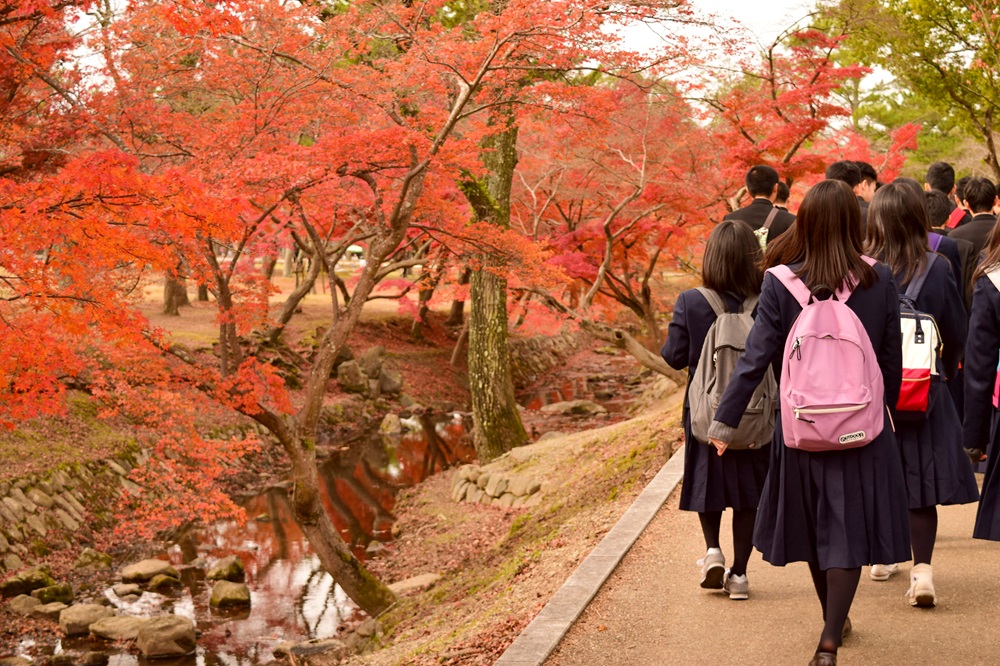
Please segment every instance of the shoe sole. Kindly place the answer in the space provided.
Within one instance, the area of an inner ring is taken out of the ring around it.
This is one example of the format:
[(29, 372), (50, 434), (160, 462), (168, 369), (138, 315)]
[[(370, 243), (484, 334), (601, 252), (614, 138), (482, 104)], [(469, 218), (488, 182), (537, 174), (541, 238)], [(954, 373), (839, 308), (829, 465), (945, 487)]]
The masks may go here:
[(936, 596), (932, 593), (923, 592), (917, 594), (910, 599), (910, 604), (915, 607), (924, 608), (930, 608), (936, 606)]
[(887, 581), (893, 574), (898, 572), (889, 573), (880, 575), (870, 574), (870, 579), (873, 581), (882, 582)]
[(725, 573), (725, 567), (719, 563), (715, 565), (710, 565), (706, 572), (700, 584), (701, 588), (717, 590), (723, 588), (723, 581)]
[(748, 599), (748, 593), (729, 593), (729, 599), (739, 601)]

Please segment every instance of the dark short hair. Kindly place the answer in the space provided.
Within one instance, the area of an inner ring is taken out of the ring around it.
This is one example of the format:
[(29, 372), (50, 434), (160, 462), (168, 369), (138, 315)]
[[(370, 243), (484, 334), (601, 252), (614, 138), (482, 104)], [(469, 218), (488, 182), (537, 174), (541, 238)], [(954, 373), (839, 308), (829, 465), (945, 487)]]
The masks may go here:
[(966, 184), (964, 201), (967, 201), (972, 213), (977, 214), (991, 211), (997, 196), (997, 192), (993, 182), (986, 178), (973, 178)]
[(747, 173), (745, 179), (746, 189), (751, 196), (769, 197), (780, 179), (777, 171), (772, 167), (765, 165), (757, 165), (750, 168)]
[(778, 186), (776, 197), (776, 203), (783, 203), (787, 202), (790, 195), (790, 190), (787, 184), (783, 182), (779, 181)]
[(931, 190), (924, 192), (929, 221), (932, 227), (943, 227), (947, 222), (951, 213), (951, 202), (946, 194), (938, 190)]
[(878, 176), (876, 171), (872, 164), (862, 161), (855, 161), (854, 164), (858, 167), (861, 174), (861, 180), (866, 182), (877, 183)]
[(852, 188), (856, 187), (862, 180), (861, 172), (857, 165), (853, 162), (848, 160), (842, 160), (833, 163), (826, 169), (825, 176), (827, 180), (837, 180), (845, 183)]
[(713, 229), (707, 242), (702, 264), (702, 279), (704, 286), (720, 293), (730, 292), (744, 298), (760, 293), (763, 276), (760, 266), (761, 254), (760, 244), (749, 225), (741, 220), (724, 220)]
[(965, 189), (968, 183), (972, 178), (971, 176), (965, 176), (958, 179), (955, 184), (955, 194), (959, 201), (963, 201), (965, 198)]
[(944, 192), (946, 194), (950, 194), (955, 185), (955, 173), (954, 169), (950, 164), (943, 162), (935, 162), (929, 166), (926, 174), (925, 181), (932, 189)]

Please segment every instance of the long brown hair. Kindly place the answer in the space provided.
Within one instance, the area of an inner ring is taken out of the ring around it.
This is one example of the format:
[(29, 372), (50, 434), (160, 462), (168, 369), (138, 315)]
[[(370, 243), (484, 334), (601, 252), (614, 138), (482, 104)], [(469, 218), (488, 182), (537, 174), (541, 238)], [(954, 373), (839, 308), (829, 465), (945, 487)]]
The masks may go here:
[(878, 189), (869, 206), (865, 247), (867, 254), (886, 263), (903, 286), (923, 271), (926, 265), (926, 254), (929, 250), (927, 231), (927, 221), (923, 193), (918, 196), (907, 183), (895, 181)]
[(859, 285), (865, 288), (872, 286), (878, 278), (871, 266), (862, 259), (862, 243), (859, 205), (853, 190), (841, 181), (825, 180), (812, 187), (802, 200), (795, 224), (766, 248), (763, 263), (765, 269), (784, 264), (803, 263), (795, 272), (813, 290), (823, 287), (832, 290)]
[(702, 264), (702, 277), (703, 285), (719, 293), (729, 292), (745, 299), (750, 296), (759, 294), (763, 277), (760, 267), (761, 251), (759, 242), (747, 223), (737, 220), (727, 220), (718, 224), (711, 233), (706, 246)]

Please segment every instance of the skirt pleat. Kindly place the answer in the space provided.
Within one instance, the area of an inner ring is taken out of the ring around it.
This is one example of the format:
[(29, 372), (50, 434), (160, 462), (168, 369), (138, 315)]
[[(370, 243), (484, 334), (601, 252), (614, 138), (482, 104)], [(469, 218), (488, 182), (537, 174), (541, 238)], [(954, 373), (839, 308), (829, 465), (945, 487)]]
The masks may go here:
[(990, 441), (987, 452), (987, 460), (982, 489), (973, 535), (974, 538), (995, 541), (1000, 541), (1000, 461), (1000, 445), (998, 441), (1000, 437), (1000, 412), (994, 411), (991, 427)]
[(768, 562), (777, 566), (799, 561), (818, 563), (821, 569), (858, 567), (869, 564), (905, 561), (910, 558), (910, 548), (906, 489), (896, 441), (887, 417), (883, 432), (873, 441), (862, 448), (815, 453), (784, 447), (779, 418), (771, 454), (770, 471), (763, 490), (754, 533), (754, 545)]
[(681, 489), (680, 508), (684, 510), (703, 512), (722, 511), (727, 508), (738, 510), (757, 509), (768, 470), (770, 445), (756, 450), (728, 450), (720, 457), (714, 446), (704, 444), (695, 439), (691, 433), (689, 412), (685, 404), (683, 416), (685, 440), (684, 482)]

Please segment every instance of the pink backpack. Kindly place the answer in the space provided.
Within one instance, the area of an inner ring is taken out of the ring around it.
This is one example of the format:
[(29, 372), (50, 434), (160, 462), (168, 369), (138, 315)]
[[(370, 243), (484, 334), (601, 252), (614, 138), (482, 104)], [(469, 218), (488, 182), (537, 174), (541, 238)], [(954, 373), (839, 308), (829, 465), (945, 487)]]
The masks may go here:
[[(829, 300), (816, 300), (805, 283), (786, 265), (768, 269), (788, 290), (803, 308), (793, 323), (785, 344), (785, 355), (780, 382), (780, 407), (784, 441), (788, 447), (811, 451), (841, 450), (865, 446), (883, 431), (885, 411), (883, 377), (871, 342), (859, 318), (845, 303), (853, 291), (840, 289)], [(875, 260), (863, 257), (872, 266)]]

